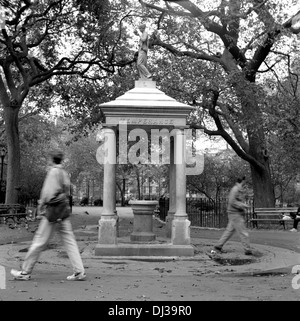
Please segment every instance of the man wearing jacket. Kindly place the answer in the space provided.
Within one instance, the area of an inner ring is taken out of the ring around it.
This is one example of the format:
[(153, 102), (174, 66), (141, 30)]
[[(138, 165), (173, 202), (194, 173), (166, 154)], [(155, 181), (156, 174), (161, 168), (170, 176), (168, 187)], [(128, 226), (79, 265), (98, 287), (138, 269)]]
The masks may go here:
[(247, 230), (246, 230), (244, 218), (243, 216), (248, 206), (248, 205), (242, 202), (242, 196), (243, 190), (245, 183), (245, 177), (241, 178), (243, 179), (238, 179), (236, 183), (231, 190), (229, 194), (228, 201), (227, 211), (228, 215), (228, 224), (223, 234), (220, 239), (214, 247), (217, 252), (222, 252), (222, 248), (227, 241), (231, 238), (235, 231), (237, 232), (241, 240), (246, 255), (252, 255), (252, 250), (251, 252), (250, 245), (249, 234)]
[[(73, 274), (67, 277), (67, 280), (84, 280), (86, 276), (84, 268), (76, 240), (72, 228), (70, 220), (68, 217), (56, 223), (52, 223), (43, 215), (35, 236), (22, 265), (22, 270), (20, 271), (14, 269), (10, 270), (13, 277), (18, 280), (30, 280), (32, 270), (44, 248), (46, 247), (55, 229), (60, 233), (67, 253), (69, 257), (73, 270)], [(39, 203), (39, 209), (41, 210), (61, 189), (62, 185), (67, 196), (69, 195), (70, 185), (70, 181), (67, 172), (62, 167), (61, 163), (63, 159), (63, 153), (60, 151), (54, 151), (51, 156), (51, 166), (48, 171), (41, 192)]]

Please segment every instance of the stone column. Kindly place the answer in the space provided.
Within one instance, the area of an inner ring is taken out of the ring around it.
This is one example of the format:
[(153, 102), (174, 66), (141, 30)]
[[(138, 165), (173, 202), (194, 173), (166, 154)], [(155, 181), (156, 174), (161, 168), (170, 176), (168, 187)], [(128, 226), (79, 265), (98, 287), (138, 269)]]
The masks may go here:
[(166, 219), (166, 236), (167, 238), (171, 238), (172, 230), (172, 223), (176, 209), (176, 168), (174, 162), (174, 136), (170, 136), (170, 155), (169, 176), (169, 210)]
[(117, 225), (116, 204), (116, 138), (115, 131), (111, 128), (108, 127), (103, 129), (104, 131), (104, 136), (105, 140), (104, 145), (104, 163), (103, 202), (103, 210), (99, 222), (98, 239), (98, 243), (103, 244), (117, 244)]
[(175, 156), (176, 178), (176, 210), (174, 216), (172, 224), (172, 233), (171, 240), (172, 244), (177, 245), (190, 245), (190, 222), (187, 215), (186, 210), (186, 173), (185, 150), (185, 138), (183, 129), (178, 129), (175, 138)]

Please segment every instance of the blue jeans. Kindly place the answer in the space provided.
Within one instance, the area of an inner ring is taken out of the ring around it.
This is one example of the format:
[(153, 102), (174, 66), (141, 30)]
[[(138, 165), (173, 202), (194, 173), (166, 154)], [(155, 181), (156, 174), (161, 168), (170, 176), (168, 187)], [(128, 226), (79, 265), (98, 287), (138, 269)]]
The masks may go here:
[(69, 257), (74, 273), (80, 272), (84, 272), (84, 269), (78, 246), (73, 232), (70, 220), (67, 218), (59, 223), (49, 223), (48, 218), (43, 217), (36, 232), (32, 243), (26, 256), (22, 266), (22, 269), (24, 272), (31, 273), (35, 264), (37, 261), (41, 253), (45, 248), (54, 232), (56, 230), (60, 233), (66, 251)]
[(225, 243), (231, 238), (235, 231), (239, 236), (245, 251), (250, 249), (250, 245), (249, 234), (246, 229), (244, 219), (242, 215), (237, 213), (238, 214), (228, 214), (228, 219), (229, 221), (227, 226), (223, 234), (218, 242), (216, 246), (222, 248)]

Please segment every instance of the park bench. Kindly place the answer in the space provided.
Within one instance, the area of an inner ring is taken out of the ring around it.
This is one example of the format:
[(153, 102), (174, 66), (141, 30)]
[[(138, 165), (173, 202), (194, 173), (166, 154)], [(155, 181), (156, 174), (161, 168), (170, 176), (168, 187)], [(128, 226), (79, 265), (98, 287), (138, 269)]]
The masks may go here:
[(10, 228), (14, 228), (18, 225), (21, 225), (23, 227), (28, 228), (28, 221), (34, 221), (36, 216), (36, 209), (34, 208), (26, 207), (20, 204), (0, 204), (0, 222), (4, 221), (4, 224), (7, 224)]
[[(278, 207), (274, 208), (254, 208), (253, 215), (251, 219), (249, 221), (254, 225), (252, 226), (258, 228), (258, 224), (259, 222), (270, 223), (276, 223), (276, 222), (283, 226), (284, 230), (285, 228), (285, 224), (288, 220), (289, 221), (293, 222), (293, 218), (289, 216), (291, 212), (292, 213), (297, 213), (298, 207)], [(283, 217), (286, 216), (285, 220)]]

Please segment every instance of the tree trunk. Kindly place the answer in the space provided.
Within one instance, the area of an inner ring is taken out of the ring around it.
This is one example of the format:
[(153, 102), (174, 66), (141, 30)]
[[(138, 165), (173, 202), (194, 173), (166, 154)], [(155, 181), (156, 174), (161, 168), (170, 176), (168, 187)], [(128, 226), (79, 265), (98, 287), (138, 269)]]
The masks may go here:
[(8, 159), (7, 170), (7, 175), (6, 196), (5, 203), (8, 204), (18, 203), (18, 196), (20, 189), (20, 147), (18, 125), (18, 120), (19, 106), (5, 106), (4, 111), (4, 115), (5, 127), (7, 138)]
[[(267, 151), (265, 134), (262, 125), (263, 123), (260, 110), (258, 104), (253, 103), (252, 99), (252, 116), (247, 113), (248, 121), (247, 130), (248, 134), (249, 148), (249, 154), (254, 157), (260, 166), (250, 163), (254, 196), (255, 207), (275, 207), (275, 197), (274, 188), (271, 176), (269, 157)], [(252, 121), (249, 121), (250, 117), (252, 117)]]
[(259, 98), (256, 92), (255, 85), (255, 78), (246, 79), (240, 74), (233, 83), (236, 89), (242, 105), (243, 117), (242, 121), (246, 124), (249, 146), (249, 153), (259, 164), (250, 163), (254, 196), (254, 202), (256, 207), (275, 207), (275, 195), (270, 170), (269, 157), (267, 153), (267, 147), (263, 124), (262, 112), (258, 103)]
[(126, 181), (124, 177), (122, 181), (123, 185), (122, 183), (121, 198), (121, 206), (124, 207), (125, 205), (125, 201), (126, 185)]
[(251, 170), (253, 187), (254, 195), (254, 206), (257, 207), (274, 207), (275, 205), (275, 198), (273, 186), (271, 179), (271, 177), (269, 171), (269, 166), (266, 164), (265, 170), (258, 170), (253, 166), (251, 164)]
[[(269, 160), (269, 156), (267, 154), (264, 132), (260, 126), (255, 127), (255, 122), (251, 122), (251, 124), (247, 126), (248, 128), (249, 154), (255, 158), (260, 165), (260, 166), (250, 163), (251, 174), (253, 187), (255, 207), (275, 207), (275, 196), (273, 184), (271, 176)], [(253, 117), (258, 118), (258, 114)], [(256, 113), (260, 113), (257, 110)]]

